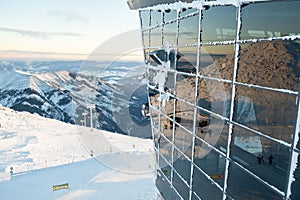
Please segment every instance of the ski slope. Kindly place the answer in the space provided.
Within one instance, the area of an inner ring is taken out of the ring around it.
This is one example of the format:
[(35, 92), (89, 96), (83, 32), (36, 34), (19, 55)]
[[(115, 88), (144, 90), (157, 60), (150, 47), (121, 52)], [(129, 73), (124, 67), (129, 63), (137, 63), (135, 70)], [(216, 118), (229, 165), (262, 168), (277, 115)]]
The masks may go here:
[[(155, 178), (154, 159), (151, 140), (141, 139), (93, 129), (68, 124), (58, 121), (41, 117), (40, 116), (24, 112), (19, 112), (0, 106), (0, 196), (0, 200), (37, 199), (138, 199), (157, 199), (157, 193), (154, 182)], [(52, 191), (52, 186), (66, 183), (69, 183), (69, 189), (65, 189), (56, 191)], [(13, 176), (10, 175), (10, 167), (13, 167)]]

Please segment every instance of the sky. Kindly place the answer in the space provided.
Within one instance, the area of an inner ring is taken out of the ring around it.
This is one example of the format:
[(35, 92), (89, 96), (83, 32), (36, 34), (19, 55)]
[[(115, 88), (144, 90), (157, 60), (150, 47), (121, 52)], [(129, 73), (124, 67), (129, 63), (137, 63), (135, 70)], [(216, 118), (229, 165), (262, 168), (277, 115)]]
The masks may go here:
[(29, 57), (38, 58), (71, 59), (84, 59), (100, 45), (114, 36), (132, 30), (139, 29), (139, 23), (138, 12), (130, 10), (126, 0), (88, 0), (84, 1), (80, 0), (22, 0), (0, 0), (0, 59), (15, 58), (25, 58)]

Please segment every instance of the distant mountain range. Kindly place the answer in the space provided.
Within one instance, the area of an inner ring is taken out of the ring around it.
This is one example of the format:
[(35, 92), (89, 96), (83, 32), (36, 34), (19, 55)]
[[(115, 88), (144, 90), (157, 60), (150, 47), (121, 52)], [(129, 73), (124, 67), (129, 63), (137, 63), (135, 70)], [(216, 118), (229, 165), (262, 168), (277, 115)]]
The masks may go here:
[(31, 113), (36, 113), (42, 116), (59, 120), (65, 122), (75, 124), (83, 124), (83, 113), (88, 114), (86, 118), (86, 125), (90, 127), (90, 112), (89, 107), (93, 104), (93, 125), (95, 128), (115, 132), (142, 137), (150, 137), (149, 119), (143, 117), (140, 113), (140, 107), (147, 99), (146, 90), (138, 90), (143, 93), (138, 94), (132, 90), (134, 83), (136, 89), (140, 88), (142, 74), (135, 74), (130, 72), (130, 70), (137, 67), (139, 63), (130, 63), (124, 62), (108, 64), (103, 62), (58, 61), (46, 62), (32, 62), (28, 63), (19, 61), (0, 61), (0, 104), (11, 108), (18, 111), (27, 111)]

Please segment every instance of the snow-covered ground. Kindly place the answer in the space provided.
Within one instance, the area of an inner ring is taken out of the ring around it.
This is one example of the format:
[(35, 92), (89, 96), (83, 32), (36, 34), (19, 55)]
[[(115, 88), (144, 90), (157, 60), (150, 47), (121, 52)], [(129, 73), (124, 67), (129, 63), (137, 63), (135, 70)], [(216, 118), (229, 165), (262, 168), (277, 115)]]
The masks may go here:
[[(155, 184), (154, 159), (152, 141), (143, 139), (137, 138), (96, 130), (91, 131), (90, 128), (76, 126), (30, 114), (25, 112), (19, 112), (0, 106), (0, 196), (1, 200), (16, 199), (131, 199), (157, 199)], [(64, 183), (69, 183), (69, 189), (56, 191), (52, 191), (52, 186)], [(13, 167), (13, 176), (10, 175), (10, 167)]]

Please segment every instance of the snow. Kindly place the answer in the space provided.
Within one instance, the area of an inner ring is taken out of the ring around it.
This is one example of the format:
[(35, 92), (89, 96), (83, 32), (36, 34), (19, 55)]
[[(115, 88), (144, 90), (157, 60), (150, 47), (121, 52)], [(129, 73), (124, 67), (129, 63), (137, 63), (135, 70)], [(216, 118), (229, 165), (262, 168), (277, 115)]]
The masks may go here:
[[(37, 115), (24, 112), (19, 112), (0, 106), (0, 184), (0, 199), (10, 200), (27, 199), (157, 199), (157, 192), (155, 186), (155, 177), (153, 147), (151, 140), (131, 137), (114, 133), (97, 130), (90, 131), (90, 128), (72, 125), (51, 119), (47, 119)], [(52, 186), (69, 182), (69, 189), (56, 191), (52, 191)], [(10, 175), (10, 167), (13, 167), (13, 176)], [(90, 155), (93, 150), (93, 156)]]

